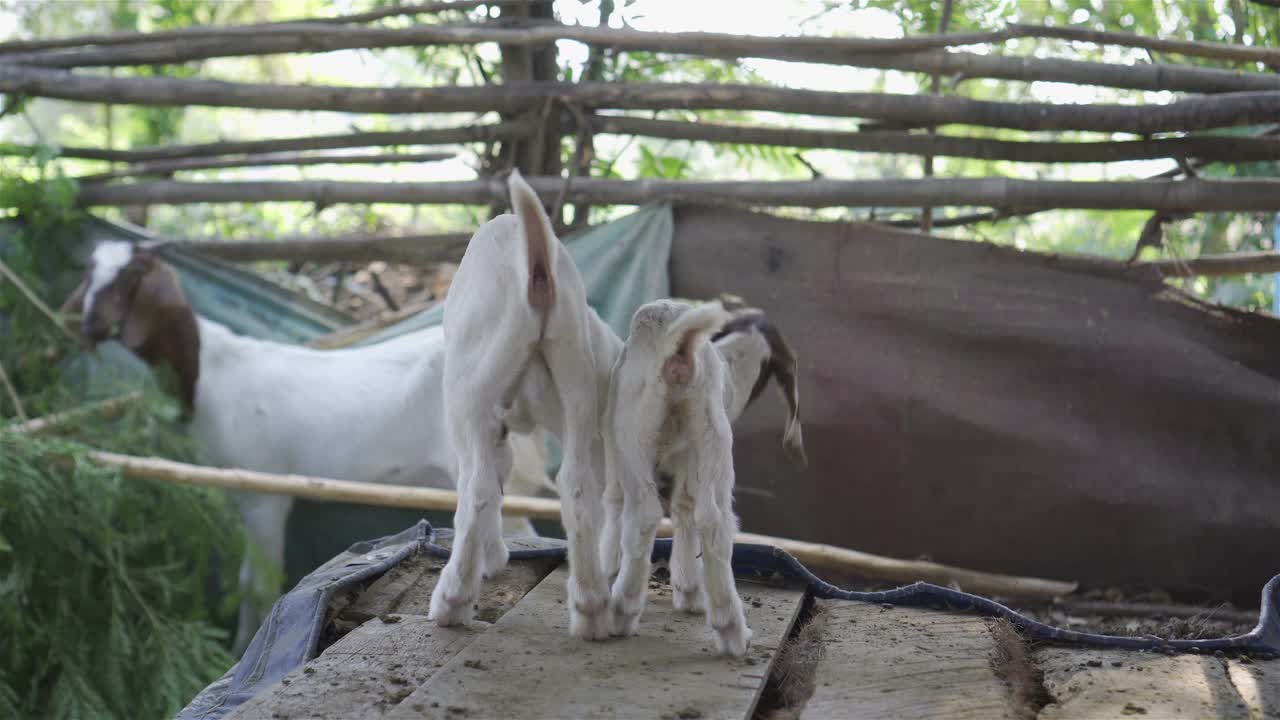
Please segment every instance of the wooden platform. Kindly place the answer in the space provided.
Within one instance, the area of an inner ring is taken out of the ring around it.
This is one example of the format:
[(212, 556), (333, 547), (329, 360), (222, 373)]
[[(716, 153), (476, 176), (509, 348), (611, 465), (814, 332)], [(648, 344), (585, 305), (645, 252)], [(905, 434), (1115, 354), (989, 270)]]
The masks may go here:
[(316, 658), (239, 709), (236, 719), (333, 718), (637, 718), (682, 720), (724, 718), (1043, 718), (1047, 720), (1094, 720), (1100, 718), (1280, 718), (1280, 662), (1051, 647), (1029, 649), (1011, 629), (971, 615), (853, 603), (807, 600), (802, 590), (738, 581), (755, 635), (749, 657), (740, 660), (718, 657), (704, 618), (674, 612), (662, 567), (650, 582), (650, 602), (637, 637), (598, 643), (577, 641), (566, 634), (566, 568), (547, 561), (515, 561), (485, 589), (476, 622), (465, 628), (440, 628), (426, 618), (429, 597), (443, 562), (417, 555), (377, 580), (340, 617), (357, 626)]

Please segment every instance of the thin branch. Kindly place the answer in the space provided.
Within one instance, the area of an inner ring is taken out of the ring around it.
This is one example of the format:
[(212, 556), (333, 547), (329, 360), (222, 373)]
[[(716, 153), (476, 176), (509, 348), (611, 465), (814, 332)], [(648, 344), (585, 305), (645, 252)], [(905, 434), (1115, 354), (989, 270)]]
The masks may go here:
[(252, 155), (235, 158), (206, 159), (198, 158), (142, 163), (104, 173), (78, 177), (79, 182), (99, 182), (119, 178), (152, 175), (171, 175), (175, 172), (208, 169), (277, 166), (304, 166), (346, 164), (385, 164), (438, 162), (456, 157), (450, 153), (395, 153), (320, 155), (307, 155), (295, 153), (282, 153), (274, 155)]
[(1280, 272), (1280, 251), (1258, 251), (1216, 255), (1208, 255), (1192, 258), (1164, 259), (1132, 263), (1134, 267), (1147, 268), (1154, 270), (1165, 276), (1186, 277), (1209, 277), (1251, 274), (1268, 274)]
[(177, 244), (183, 248), (229, 261), (252, 262), (272, 260), (364, 263), (378, 260), (416, 265), (423, 265), (439, 262), (455, 262), (460, 259), (470, 238), (468, 233), (430, 235), (382, 236), (361, 234), (333, 237), (290, 237), (267, 241), (188, 241)]
[(4, 387), (16, 414), (20, 422), (27, 423), (28, 417), (25, 408), (2, 363), (0, 363), (0, 382)]
[(1145, 134), (1194, 131), (1220, 127), (1270, 123), (1280, 116), (1280, 91), (1229, 93), (1207, 97), (1196, 97), (1156, 106), (1107, 104), (1073, 105), (982, 101), (959, 97), (937, 97), (903, 94), (816, 91), (748, 85), (708, 85), (693, 83), (518, 83), (480, 87), (408, 87), (386, 88), (255, 84), (157, 77), (110, 78), (0, 63), (0, 92), (94, 102), (147, 105), (186, 105), (382, 113), (485, 112), (515, 113), (543, 107), (548, 97), (590, 108), (645, 109), (669, 108), (754, 110), (875, 119), (917, 126), (963, 124), (1030, 130), (1075, 130)]
[[(201, 467), (158, 458), (148, 458), (96, 451), (89, 454), (89, 459), (99, 465), (118, 468), (124, 476), (137, 479), (222, 488), (231, 490), (291, 495), (326, 502), (351, 502), (372, 505), (430, 510), (451, 511), (456, 509), (457, 493), (451, 490), (335, 480), (323, 478), (271, 474), (244, 470)], [(1069, 594), (1075, 590), (1076, 583), (995, 574), (952, 567), (931, 562), (902, 560), (819, 544), (739, 532), (736, 541), (771, 545), (781, 548), (813, 568), (854, 572), (873, 578), (902, 582), (921, 580), (944, 584), (956, 583), (971, 592), (1025, 598), (1050, 598)], [(560, 504), (557, 500), (508, 495), (501, 499), (505, 514), (553, 520), (560, 518)], [(65, 458), (54, 456), (55, 461), (67, 462)], [(663, 523), (669, 534), (670, 523)]]
[(50, 309), (25, 283), (20, 276), (0, 259), (0, 274), (14, 283), (20, 293), (66, 336), (74, 342), (79, 342), (79, 338), (66, 327), (55, 312)]
[[(988, 178), (893, 180), (829, 180), (739, 182), (644, 179), (631, 181), (581, 177), (574, 182), (566, 200), (602, 205), (637, 205), (651, 202), (718, 203), (772, 207), (858, 207), (979, 206), (1017, 210), (1048, 209), (1142, 209), (1171, 213), (1209, 211), (1280, 211), (1280, 179), (1074, 182)], [(160, 181), (115, 185), (90, 185), (81, 189), (79, 201), (82, 206), (232, 202), (308, 202), (321, 204), (378, 202), (410, 204), (483, 204), (502, 201), (504, 189), (496, 179), (454, 182), (354, 182), (318, 181), (192, 182)], [(529, 180), (546, 202), (555, 199), (564, 181), (559, 177), (537, 177)]]
[(433, 13), (450, 10), (466, 10), (485, 5), (518, 4), (532, 2), (537, 0), (459, 0), (455, 2), (436, 2), (417, 5), (392, 6), (362, 13), (326, 18), (302, 18), (284, 21), (234, 26), (196, 26), (159, 32), (142, 32), (130, 31), (46, 39), (8, 41), (0, 44), (0, 55), (33, 51), (94, 45), (99, 46), (125, 45), (162, 40), (181, 40), (214, 39), (232, 36), (256, 35), (281, 30), (308, 29), (313, 26), (325, 28), (332, 24), (365, 23), (391, 17)]
[[(261, 154), (295, 151), (384, 146), (442, 145), (489, 141), (526, 136), (533, 132), (533, 123), (514, 121), (491, 124), (475, 124), (461, 127), (396, 131), (362, 132), (247, 141), (223, 141), (203, 144), (167, 145), (127, 150), (119, 150), (77, 147), (59, 147), (59, 155), (64, 157), (132, 163), (224, 155)], [(29, 146), (0, 143), (0, 155), (31, 155), (37, 149)]]
[(590, 120), (594, 132), (598, 134), (631, 135), (724, 143), (849, 150), (874, 153), (929, 154), (939, 156), (1040, 163), (1089, 163), (1186, 157), (1216, 161), (1280, 160), (1280, 138), (1203, 135), (1145, 140), (1087, 142), (1013, 141), (946, 135), (930, 136), (918, 133), (891, 131), (861, 132), (764, 127), (653, 119), (612, 115), (597, 115)]
[[(4, 59), (17, 64), (57, 68), (183, 63), (219, 57), (454, 44), (496, 43), (506, 48), (539, 47), (567, 39), (590, 44), (594, 53), (600, 49), (672, 53), (724, 59), (757, 58), (894, 70), (970, 78), (991, 78), (1026, 82), (1044, 81), (1145, 90), (1208, 93), (1280, 89), (1280, 78), (1270, 74), (1163, 64), (1136, 65), (937, 50), (902, 52), (902, 40), (814, 37), (756, 37), (711, 33), (667, 33), (525, 21), (507, 24), (424, 25), (397, 29), (319, 26), (287, 26), (215, 39), (157, 39), (125, 46), (83, 48), (11, 55)], [(595, 82), (600, 78), (585, 75), (583, 82)]]
[(1044, 38), (1093, 43), (1101, 45), (1130, 47), (1202, 58), (1243, 62), (1280, 63), (1280, 48), (1237, 45), (1233, 44), (1148, 37), (1126, 32), (1100, 31), (1077, 27), (1053, 27), (1011, 23), (1006, 30), (1006, 38)]
[(31, 436), (41, 436), (60, 431), (67, 426), (86, 418), (94, 416), (110, 417), (117, 415), (130, 405), (140, 400), (143, 396), (140, 391), (132, 391), (118, 396), (66, 411), (40, 417), (22, 423), (5, 426), (4, 431)]

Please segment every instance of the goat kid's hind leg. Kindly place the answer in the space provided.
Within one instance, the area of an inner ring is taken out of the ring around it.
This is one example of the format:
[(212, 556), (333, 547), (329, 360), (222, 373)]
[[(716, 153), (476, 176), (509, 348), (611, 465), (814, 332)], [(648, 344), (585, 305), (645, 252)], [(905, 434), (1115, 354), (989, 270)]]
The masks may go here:
[(621, 487), (623, 503), (619, 543), (621, 554), (620, 570), (612, 586), (610, 601), (613, 635), (623, 636), (635, 635), (645, 604), (651, 568), (651, 555), (657, 528), (663, 514), (657, 490), (650, 476), (645, 475), (645, 463), (622, 458), (621, 465), (609, 467)]
[(605, 450), (606, 484), (603, 500), (604, 520), (598, 547), (602, 571), (607, 585), (612, 586), (618, 575), (621, 565), (621, 557), (620, 534), (624, 502), (622, 489), (615, 469), (619, 460), (611, 441), (606, 440), (604, 444)]
[(689, 494), (683, 478), (676, 478), (677, 485), (672, 490), (671, 512), (673, 527), (673, 541), (670, 567), (674, 606), (676, 610), (696, 614), (704, 612), (701, 578), (702, 574), (701, 563), (698, 558), (700, 551), (701, 539), (694, 523), (694, 499)]
[(506, 560), (506, 548), (501, 536), (501, 499), (502, 439), (497, 420), (472, 426), (472, 447), (460, 454), (458, 506), (454, 518), (455, 536), (451, 554), (432, 594), (429, 617), (442, 626), (458, 625), (470, 619), (473, 606), (480, 591), (482, 575), (496, 572)]
[(705, 445), (697, 460), (694, 491), (695, 501), (694, 520), (702, 541), (703, 590), (708, 622), (717, 635), (717, 647), (721, 653), (740, 657), (746, 653), (752, 634), (746, 623), (742, 601), (737, 591), (731, 563), (734, 540), (738, 529), (737, 519), (732, 509), (732, 492), (734, 481), (730, 435), (727, 420)]

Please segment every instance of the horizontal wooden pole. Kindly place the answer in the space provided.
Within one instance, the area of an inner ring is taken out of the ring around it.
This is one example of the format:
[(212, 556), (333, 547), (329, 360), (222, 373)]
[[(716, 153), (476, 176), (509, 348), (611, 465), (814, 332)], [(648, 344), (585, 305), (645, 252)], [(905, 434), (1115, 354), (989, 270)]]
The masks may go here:
[(592, 131), (602, 134), (637, 135), (670, 139), (807, 148), (837, 149), (879, 153), (930, 154), (941, 156), (1022, 162), (1059, 163), (1088, 163), (1170, 158), (1191, 158), (1214, 161), (1243, 161), (1280, 159), (1280, 137), (1195, 136), (1146, 140), (1092, 142), (1014, 141), (890, 131), (860, 132), (779, 128), (665, 120), (622, 116), (596, 115), (591, 120)]
[(1073, 26), (1054, 27), (1024, 24), (1012, 24), (1001, 34), (1006, 38), (1044, 38), (1093, 43), (1099, 45), (1129, 47), (1209, 59), (1276, 64), (1280, 63), (1280, 48), (1273, 47), (1174, 39), (1143, 36), (1128, 32), (1102, 31)]
[(158, 40), (185, 40), (212, 39), (267, 33), (289, 28), (326, 27), (333, 24), (365, 23), (396, 16), (408, 16), (454, 10), (468, 10), (484, 5), (512, 5), (527, 4), (535, 0), (458, 0), (451, 2), (435, 2), (420, 4), (390, 6), (361, 13), (328, 17), (301, 18), (292, 20), (231, 26), (196, 26), (156, 32), (125, 31), (65, 37), (7, 41), (0, 44), (0, 55), (29, 52), (33, 51), (84, 46), (118, 46)]
[[(235, 491), (280, 494), (327, 502), (342, 502), (448, 512), (456, 509), (457, 493), (449, 490), (344, 481), (295, 475), (278, 475), (242, 470), (208, 468), (156, 458), (145, 458), (106, 452), (92, 452), (89, 458), (100, 465), (119, 468), (124, 475), (130, 478), (222, 488)], [(1003, 575), (950, 567), (932, 562), (899, 560), (832, 546), (740, 532), (737, 542), (774, 545), (788, 552), (813, 569), (853, 572), (870, 578), (898, 582), (926, 581), (941, 584), (955, 584), (970, 592), (1025, 598), (1047, 599), (1068, 594), (1075, 590), (1076, 583)], [(503, 513), (548, 520), (560, 519), (560, 503), (554, 500), (508, 495), (503, 497)]]
[(176, 172), (213, 169), (279, 166), (304, 166), (350, 164), (384, 164), (437, 162), (454, 158), (452, 153), (428, 153), (323, 154), (313, 155), (294, 153), (281, 153), (269, 155), (250, 155), (228, 158), (191, 158), (145, 162), (104, 173), (77, 177), (80, 182), (100, 182), (118, 178), (161, 175), (169, 175)]
[(1280, 91), (1231, 93), (1187, 99), (1159, 106), (1103, 105), (1071, 105), (982, 101), (952, 96), (829, 92), (760, 86), (683, 83), (515, 83), (480, 87), (388, 88), (255, 84), (158, 77), (109, 77), (0, 63), (0, 92), (83, 101), (147, 105), (192, 105), (381, 113), (462, 112), (516, 112), (545, 106), (548, 97), (590, 108), (635, 109), (735, 109), (865, 118), (911, 125), (967, 124), (1028, 130), (1078, 130), (1143, 134), (1197, 130), (1272, 122), (1280, 115)]
[(1226, 254), (1210, 255), (1184, 259), (1162, 259), (1135, 263), (1135, 266), (1149, 268), (1167, 276), (1191, 277), (1202, 276), (1206, 277), (1280, 273), (1280, 251), (1259, 251)]
[[(1033, 209), (1144, 209), (1166, 212), (1230, 211), (1280, 211), (1280, 179), (1225, 180), (1196, 179), (1088, 182), (1026, 180), (993, 177), (960, 179), (757, 181), (711, 181), (574, 179), (565, 200), (600, 205), (637, 205), (657, 201), (684, 203), (723, 203), (769, 207), (857, 207), (984, 206), (1011, 211)], [(493, 179), (458, 182), (349, 182), (327, 181), (193, 182), (162, 181), (84, 186), (79, 195), (80, 206), (292, 201), (318, 203), (488, 204), (505, 200), (503, 183)], [(565, 184), (560, 177), (529, 178), (532, 186), (547, 203), (555, 200)]]
[(249, 262), (272, 260), (325, 262), (346, 262), (365, 263), (379, 260), (417, 265), (445, 262), (457, 262), (462, 256), (471, 235), (463, 233), (449, 234), (395, 236), (353, 235), (334, 237), (289, 237), (266, 241), (187, 241), (175, 243), (180, 247), (230, 261)]
[[(112, 149), (63, 146), (58, 149), (60, 157), (134, 163), (204, 157), (363, 147), (461, 144), (473, 142), (488, 142), (529, 136), (534, 132), (533, 121), (519, 120), (506, 122), (431, 129), (362, 132), (244, 141), (223, 141), (199, 144), (167, 145), (130, 149)], [(0, 155), (32, 155), (37, 149), (31, 146), (0, 143)]]
[(1207, 93), (1280, 89), (1280, 77), (1270, 74), (1185, 66), (1144, 64), (1130, 65), (938, 50), (907, 52), (893, 50), (896, 40), (837, 37), (757, 37), (701, 32), (664, 33), (622, 29), (541, 23), (516, 26), (491, 24), (425, 25), (409, 28), (378, 28), (327, 26), (269, 28), (252, 35), (204, 39), (159, 39), (123, 46), (93, 47), (10, 55), (9, 62), (60, 68), (181, 63), (219, 57), (451, 44), (496, 43), (507, 47), (551, 44), (560, 39), (623, 50), (674, 53), (726, 59), (762, 58), (979, 78), (1070, 83), (1141, 90)]

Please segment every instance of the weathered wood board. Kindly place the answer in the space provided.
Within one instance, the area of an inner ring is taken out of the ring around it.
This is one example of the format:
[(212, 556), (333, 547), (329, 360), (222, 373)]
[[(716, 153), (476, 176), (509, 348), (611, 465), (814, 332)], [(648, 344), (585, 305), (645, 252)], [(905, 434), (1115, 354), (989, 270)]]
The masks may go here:
[(1042, 709), (1039, 717), (1045, 720), (1097, 720), (1103, 718), (1214, 718), (1218, 720), (1236, 720), (1250, 717), (1247, 706), (1228, 678), (1225, 660), (1210, 656), (1188, 655), (1169, 656), (1129, 651), (1094, 651), (1077, 649), (1047, 648), (1035, 652), (1034, 657), (1044, 674), (1043, 683), (1054, 701)]
[(1280, 661), (1244, 664), (1237, 660), (1230, 660), (1228, 667), (1228, 676), (1234, 688), (1240, 695), (1247, 708), (1249, 720), (1280, 720)]
[(747, 606), (747, 620), (755, 635), (749, 657), (739, 660), (718, 656), (704, 617), (675, 612), (667, 588), (651, 583), (650, 597), (639, 635), (630, 638), (591, 643), (572, 638), (567, 633), (566, 587), (568, 572), (563, 567), (553, 572), (515, 607), (432, 676), (387, 716), (393, 718), (465, 718), (516, 717), (539, 718), (699, 718), (703, 720), (749, 718), (769, 672), (773, 656), (793, 625), (803, 601), (803, 592), (738, 581), (738, 588)]
[(994, 719), (1014, 717), (1010, 692), (994, 672), (991, 659), (996, 645), (985, 620), (969, 615), (905, 608), (886, 609), (880, 605), (834, 601), (826, 603), (825, 652), (818, 663), (814, 693), (803, 709), (804, 718), (952, 718)]
[(416, 555), (393, 568), (371, 585), (342, 616), (368, 620), (310, 662), (238, 709), (231, 717), (237, 720), (277, 720), (284, 717), (345, 719), (382, 716), (403, 700), (441, 666), (481, 635), (489, 624), (511, 608), (559, 562), (553, 559), (514, 561), (485, 586), (480, 602), (479, 621), (463, 628), (440, 628), (426, 617), (430, 596), (445, 560), (427, 555)]

